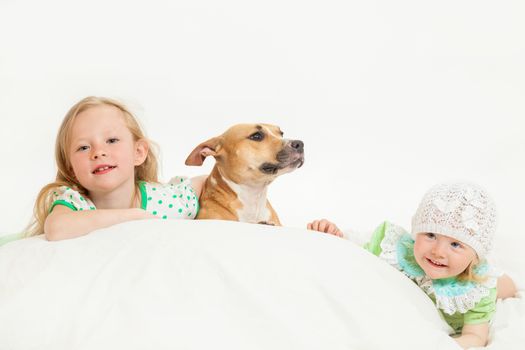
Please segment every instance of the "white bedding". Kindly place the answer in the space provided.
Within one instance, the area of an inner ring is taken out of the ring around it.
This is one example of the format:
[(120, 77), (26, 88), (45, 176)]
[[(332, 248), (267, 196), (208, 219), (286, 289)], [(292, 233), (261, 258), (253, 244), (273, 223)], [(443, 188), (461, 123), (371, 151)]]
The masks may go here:
[[(349, 241), (305, 230), (221, 221), (170, 221), (151, 220), (125, 223), (72, 240), (50, 243), (39, 237), (12, 242), (0, 248), (0, 350), (45, 349), (345, 349), (458, 349), (447, 333), (448, 327), (439, 317), (429, 298), (400, 273)], [(523, 298), (501, 301), (493, 329), (492, 349), (519, 349), (525, 342), (525, 304)]]

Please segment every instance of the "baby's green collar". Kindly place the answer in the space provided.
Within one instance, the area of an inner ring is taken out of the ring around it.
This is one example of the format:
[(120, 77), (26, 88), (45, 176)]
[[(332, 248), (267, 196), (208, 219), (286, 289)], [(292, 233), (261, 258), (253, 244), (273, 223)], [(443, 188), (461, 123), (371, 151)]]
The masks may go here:
[(400, 267), (410, 278), (414, 278), (421, 277), (425, 275), (424, 271), (418, 264), (415, 259), (414, 252), (414, 240), (408, 235), (402, 235), (399, 240), (396, 247), (398, 263)]

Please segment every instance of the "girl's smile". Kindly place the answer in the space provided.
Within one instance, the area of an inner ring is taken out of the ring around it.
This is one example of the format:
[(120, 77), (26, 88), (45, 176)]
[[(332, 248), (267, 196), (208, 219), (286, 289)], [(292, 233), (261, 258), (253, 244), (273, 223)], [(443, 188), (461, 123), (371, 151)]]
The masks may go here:
[(444, 235), (431, 233), (419, 233), (416, 237), (414, 248), (414, 257), (419, 265), (430, 278), (435, 279), (447, 278), (460, 275), (473, 262), (477, 260), (475, 251), (469, 246), (450, 237)]
[(104, 164), (98, 166), (93, 170), (92, 174), (96, 175), (100, 175), (105, 174), (116, 168), (117, 166), (116, 166)]
[(426, 259), (430, 264), (435, 266), (436, 267), (440, 268), (447, 267), (447, 265), (445, 264), (440, 263), (429, 258), (426, 258)]

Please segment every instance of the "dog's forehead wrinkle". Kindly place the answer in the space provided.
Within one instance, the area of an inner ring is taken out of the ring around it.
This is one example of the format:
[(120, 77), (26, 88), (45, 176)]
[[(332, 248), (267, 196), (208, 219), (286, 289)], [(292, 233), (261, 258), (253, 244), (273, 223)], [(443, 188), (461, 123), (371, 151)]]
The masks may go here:
[[(279, 128), (274, 126), (266, 125), (265, 124), (264, 130), (270, 135), (276, 138), (280, 138), (283, 136), (281, 136)], [(278, 131), (277, 133), (272, 130), (272, 128), (276, 128)]]

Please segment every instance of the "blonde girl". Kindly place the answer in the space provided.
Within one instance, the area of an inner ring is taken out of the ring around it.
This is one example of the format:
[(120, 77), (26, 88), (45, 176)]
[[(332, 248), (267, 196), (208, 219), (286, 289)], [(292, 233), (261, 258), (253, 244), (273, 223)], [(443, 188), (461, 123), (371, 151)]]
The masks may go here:
[(34, 221), (29, 229), (29, 236), (44, 233), (47, 240), (58, 240), (72, 238), (86, 234), (94, 230), (126, 221), (153, 218), (167, 219), (172, 218), (194, 219), (198, 210), (198, 197), (203, 181), (202, 176), (192, 181), (179, 177), (176, 183), (160, 184), (157, 177), (158, 163), (152, 144), (144, 135), (135, 117), (122, 103), (108, 98), (98, 97), (86, 97), (74, 105), (67, 113), (61, 125), (56, 139), (55, 150), (57, 173), (55, 181), (43, 187), (38, 195), (34, 209)]

